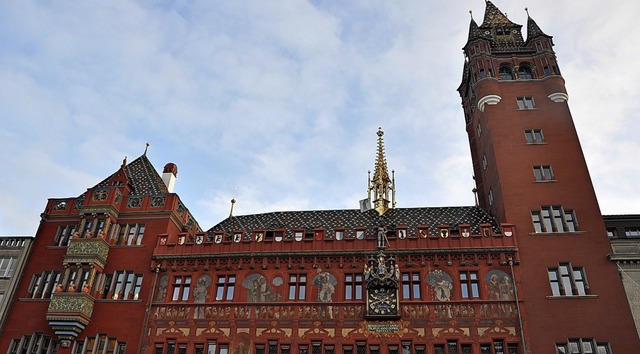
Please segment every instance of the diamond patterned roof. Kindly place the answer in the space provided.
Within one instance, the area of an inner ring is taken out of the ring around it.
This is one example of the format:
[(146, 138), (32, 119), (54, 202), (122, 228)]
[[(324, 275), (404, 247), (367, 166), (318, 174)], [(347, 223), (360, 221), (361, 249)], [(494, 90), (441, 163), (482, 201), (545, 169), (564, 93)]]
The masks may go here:
[[(133, 189), (132, 194), (141, 196), (146, 195), (156, 195), (169, 193), (161, 177), (146, 156), (147, 155), (142, 155), (130, 163), (125, 166), (125, 169), (129, 182)], [(108, 187), (108, 182), (117, 172), (114, 173), (93, 187)], [(86, 192), (81, 195), (82, 197)]]
[(454, 229), (460, 224), (470, 224), (474, 234), (480, 234), (480, 224), (490, 223), (495, 231), (499, 232), (499, 226), (496, 220), (484, 210), (478, 207), (443, 207), (403, 208), (391, 209), (381, 216), (374, 210), (363, 212), (357, 209), (304, 211), (295, 211), (275, 212), (229, 217), (211, 228), (208, 232), (225, 231), (229, 233), (240, 231), (247, 233), (256, 230), (264, 230), (285, 229), (288, 236), (292, 236), (293, 229), (306, 229), (323, 228), (330, 232), (336, 229), (352, 230), (356, 228), (366, 228), (367, 232), (375, 232), (378, 226), (383, 225), (387, 227), (399, 226), (407, 227), (408, 236), (415, 235), (418, 226), (430, 225), (430, 233), (436, 234), (438, 224), (447, 224)]

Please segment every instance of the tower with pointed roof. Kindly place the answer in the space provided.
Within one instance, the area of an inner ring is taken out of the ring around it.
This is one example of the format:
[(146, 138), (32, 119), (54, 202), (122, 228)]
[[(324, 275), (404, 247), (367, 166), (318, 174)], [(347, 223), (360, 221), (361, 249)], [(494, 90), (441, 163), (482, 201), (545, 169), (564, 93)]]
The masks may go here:
[(640, 347), (617, 271), (606, 259), (610, 248), (601, 214), (568, 104), (568, 96), (553, 48), (552, 37), (544, 33), (527, 12), (527, 36), (524, 40), (521, 25), (514, 23), (490, 1), (486, 1), (483, 23), (478, 25), (472, 17), (467, 42), (463, 49), (465, 58), (462, 81), (458, 89), (462, 102), (471, 152), (479, 205), (500, 220), (516, 224), (520, 257), (523, 329), (527, 353), (633, 353), (640, 352)]
[(369, 198), (371, 201), (373, 191), (373, 208), (382, 216), (390, 207), (395, 209), (395, 179), (392, 172), (392, 178), (389, 177), (384, 147), (383, 137), (384, 133), (380, 127), (377, 133), (378, 138), (377, 145), (377, 152), (373, 178), (369, 180)]

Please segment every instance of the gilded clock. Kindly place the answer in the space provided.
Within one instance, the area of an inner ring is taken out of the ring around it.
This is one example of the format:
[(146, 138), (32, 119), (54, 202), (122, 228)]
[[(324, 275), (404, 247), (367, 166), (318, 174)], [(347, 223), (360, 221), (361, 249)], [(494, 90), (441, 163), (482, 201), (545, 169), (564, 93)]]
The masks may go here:
[(396, 289), (388, 288), (378, 288), (372, 289), (368, 292), (368, 309), (369, 314), (374, 315), (396, 315), (398, 307), (397, 300), (397, 294)]

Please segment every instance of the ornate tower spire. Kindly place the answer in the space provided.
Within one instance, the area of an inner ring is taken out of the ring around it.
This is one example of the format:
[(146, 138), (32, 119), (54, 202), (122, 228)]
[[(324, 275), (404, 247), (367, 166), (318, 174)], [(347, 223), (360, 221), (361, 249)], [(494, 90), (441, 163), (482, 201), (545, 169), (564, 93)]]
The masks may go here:
[[(389, 204), (391, 200), (391, 208), (395, 208), (395, 180), (394, 171), (392, 171), (392, 178), (389, 177), (384, 149), (383, 136), (383, 132), (380, 127), (378, 131), (377, 155), (374, 170), (373, 178), (369, 177), (369, 188), (368, 192), (369, 198), (373, 203), (374, 208), (381, 216), (390, 208)], [(373, 192), (373, 200), (372, 197), (372, 190)]]

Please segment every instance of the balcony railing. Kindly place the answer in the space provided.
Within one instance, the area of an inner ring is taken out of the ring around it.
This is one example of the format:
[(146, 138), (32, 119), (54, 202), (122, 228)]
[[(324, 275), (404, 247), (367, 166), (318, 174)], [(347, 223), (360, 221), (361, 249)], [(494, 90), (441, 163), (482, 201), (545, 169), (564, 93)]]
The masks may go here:
[[(364, 320), (364, 304), (339, 303), (325, 304), (314, 303), (304, 304), (258, 304), (253, 303), (244, 305), (234, 304), (189, 304), (155, 305), (152, 311), (152, 318), (159, 320), (291, 320), (333, 320), (337, 319), (354, 320)], [(508, 301), (477, 302), (438, 302), (402, 304), (400, 309), (403, 320), (417, 320), (438, 321), (454, 319), (476, 319), (483, 320), (506, 319), (517, 319), (517, 311), (515, 302)]]

